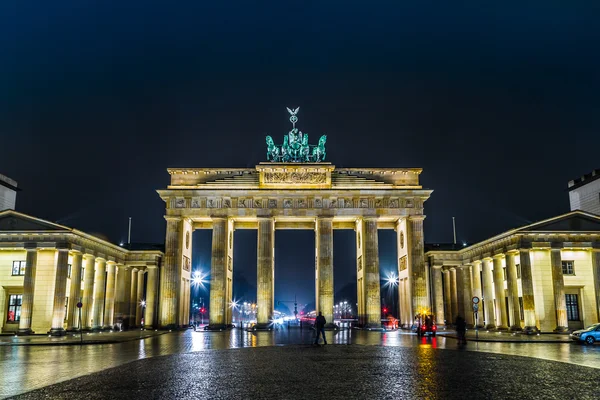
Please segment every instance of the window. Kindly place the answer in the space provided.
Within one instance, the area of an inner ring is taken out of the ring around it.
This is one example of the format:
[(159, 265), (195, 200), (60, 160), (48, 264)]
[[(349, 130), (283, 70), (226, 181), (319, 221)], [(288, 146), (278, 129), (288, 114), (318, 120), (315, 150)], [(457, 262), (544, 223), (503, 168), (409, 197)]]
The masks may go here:
[(565, 295), (566, 301), (567, 315), (567, 319), (570, 321), (578, 321), (580, 320), (579, 316), (578, 299), (578, 295), (576, 294), (567, 294)]
[(521, 279), (521, 266), (520, 264), (516, 264), (517, 274), (517, 279)]
[(507, 279), (506, 269), (504, 266), (503, 271), (503, 280), (506, 281)]
[(85, 266), (82, 266), (81, 271), (81, 281), (84, 281), (85, 270)]
[(562, 269), (563, 275), (574, 275), (574, 261), (562, 261)]
[(12, 271), (12, 275), (15, 276), (21, 276), (25, 275), (26, 263), (26, 261), (13, 261)]
[(68, 264), (68, 272), (67, 274), (68, 278), (71, 278), (72, 268), (72, 264)]
[(68, 313), (68, 307), (69, 301), (69, 297), (66, 297), (65, 300), (65, 316), (64, 320), (67, 321)]
[(22, 293), (17, 295), (9, 295), (9, 303), (7, 315), (7, 322), (16, 322), (20, 321), (21, 310), (22, 300)]

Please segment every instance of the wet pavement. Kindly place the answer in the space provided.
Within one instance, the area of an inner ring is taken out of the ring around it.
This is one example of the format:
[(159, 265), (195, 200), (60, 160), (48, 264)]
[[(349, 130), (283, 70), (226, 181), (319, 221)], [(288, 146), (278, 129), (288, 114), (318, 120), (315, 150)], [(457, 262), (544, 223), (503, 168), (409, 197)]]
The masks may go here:
[(130, 330), (121, 332), (114, 331), (73, 333), (69, 333), (63, 336), (39, 335), (28, 335), (24, 336), (10, 335), (0, 335), (0, 346), (7, 346), (56, 345), (77, 345), (81, 344), (86, 345), (110, 343), (116, 343), (137, 340), (169, 333), (165, 331), (151, 330)]
[[(137, 341), (87, 346), (0, 346), (1, 370), (12, 372), (0, 374), (0, 397), (8, 397), (61, 382), (66, 382), (55, 388), (56, 392), (36, 392), (27, 398), (39, 396), (60, 397), (68, 393), (75, 398), (82, 392), (93, 398), (101, 398), (87, 390), (71, 392), (74, 383), (65, 381), (114, 367), (122, 367), (94, 375), (93, 379), (110, 387), (119, 387), (120, 382), (110, 380), (120, 376), (120, 380), (130, 382), (131, 388), (149, 388), (148, 397), (172, 397), (175, 393), (162, 392), (151, 382), (130, 378), (123, 380), (124, 376), (148, 369), (154, 371), (157, 381), (172, 374), (184, 374), (171, 377), (177, 382), (189, 380), (190, 376), (203, 377), (196, 383), (209, 387), (217, 382), (203, 376), (203, 371), (210, 375), (210, 364), (214, 363), (214, 371), (232, 373), (242, 383), (247, 377), (235, 375), (250, 368), (258, 371), (272, 367), (287, 374), (291, 364), (301, 375), (303, 367), (309, 369), (306, 385), (312, 385), (323, 380), (310, 375), (310, 371), (317, 366), (322, 353), (313, 353), (313, 331), (284, 329), (280, 331), (251, 333), (237, 330), (222, 332), (175, 332)], [(456, 339), (439, 336), (435, 338), (420, 338), (402, 331), (384, 332), (340, 331), (335, 334), (327, 332), (330, 344), (354, 346), (323, 346), (314, 349), (325, 349), (344, 371), (353, 371), (355, 358), (370, 357), (360, 368), (376, 371), (383, 359), (399, 370), (393, 374), (411, 374), (407, 370), (427, 368), (418, 358), (419, 354), (430, 354), (440, 368), (448, 358), (456, 370), (469, 374), (477, 374), (470, 362), (480, 365), (483, 361), (499, 360), (508, 375), (517, 368), (545, 375), (546, 370), (555, 372), (561, 370), (562, 379), (571, 379), (571, 370), (588, 371), (576, 377), (589, 376), (600, 379), (600, 345), (584, 346), (573, 343), (505, 343), (471, 342), (463, 349), (458, 348)], [(441, 379), (434, 373), (438, 368), (432, 368), (426, 380), (433, 381)], [(485, 363), (481, 367), (491, 377), (498, 374)], [(423, 383), (413, 376), (410, 387), (422, 387)], [(202, 388), (184, 386), (177, 390), (196, 392)], [(526, 381), (536, 381), (534, 375), (520, 377)], [(402, 386), (397, 389), (409, 394), (412, 389)], [(124, 366), (133, 361), (152, 358), (154, 359)], [(270, 390), (284, 390), (282, 386), (275, 385)], [(137, 396), (138, 392), (123, 391), (130, 396)], [(229, 391), (225, 397), (237, 396), (236, 392)], [(257, 349), (226, 350), (227, 349), (262, 347)], [(246, 384), (241, 391), (254, 389)], [(178, 367), (171, 371), (170, 363), (175, 363)], [(175, 355), (170, 358), (154, 358), (167, 355)], [(112, 391), (109, 397), (121, 397)], [(444, 379), (461, 379), (454, 375)], [(298, 356), (297, 364), (290, 360)], [(229, 360), (226, 366), (221, 360)], [(113, 371), (120, 371), (118, 375), (113, 375)], [(281, 352), (282, 360), (276, 357)], [(263, 356), (267, 365), (262, 365)], [(509, 366), (513, 358), (515, 365)], [(295, 384), (296, 380), (291, 380), (290, 385)], [(461, 359), (467, 362), (457, 364)], [(266, 361), (272, 358), (271, 365)], [(557, 363), (545, 361), (562, 361)]]

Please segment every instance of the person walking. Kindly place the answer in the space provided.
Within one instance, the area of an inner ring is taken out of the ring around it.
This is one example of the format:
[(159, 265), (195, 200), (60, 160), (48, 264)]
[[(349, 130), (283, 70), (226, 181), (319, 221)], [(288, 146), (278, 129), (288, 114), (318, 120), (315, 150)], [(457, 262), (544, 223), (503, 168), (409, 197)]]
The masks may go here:
[(322, 335), (323, 341), (326, 346), (327, 343), (325, 335), (325, 328), (326, 320), (324, 316), (323, 317), (322, 312), (319, 312), (319, 314), (316, 319), (315, 321), (316, 335), (315, 341), (315, 345), (319, 345), (319, 335)]
[(461, 315), (457, 316), (455, 326), (456, 324), (456, 328), (458, 339), (458, 344), (459, 346), (468, 344), (467, 343), (466, 338), (466, 322), (465, 320)]

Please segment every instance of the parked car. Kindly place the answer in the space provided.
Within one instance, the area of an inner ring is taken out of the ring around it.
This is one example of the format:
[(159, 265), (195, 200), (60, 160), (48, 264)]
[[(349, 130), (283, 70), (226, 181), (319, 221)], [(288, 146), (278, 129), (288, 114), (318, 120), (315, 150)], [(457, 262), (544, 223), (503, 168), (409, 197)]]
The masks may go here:
[(585, 329), (581, 330), (577, 330), (570, 334), (570, 338), (575, 341), (584, 342), (588, 344), (592, 344), (596, 341), (600, 341), (600, 323), (597, 323), (590, 326)]

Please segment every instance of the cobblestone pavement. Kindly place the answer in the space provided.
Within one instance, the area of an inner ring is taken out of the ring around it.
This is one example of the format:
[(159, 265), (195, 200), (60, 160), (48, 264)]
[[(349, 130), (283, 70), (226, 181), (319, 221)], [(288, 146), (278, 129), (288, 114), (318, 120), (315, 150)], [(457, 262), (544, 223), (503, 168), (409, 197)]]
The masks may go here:
[[(0, 374), (0, 397), (7, 397), (129, 363), (133, 361), (160, 356), (196, 352), (211, 354), (215, 352), (206, 350), (223, 350), (235, 348), (262, 347), (289, 345), (309, 345), (314, 339), (310, 330), (283, 330), (279, 331), (251, 333), (237, 330), (225, 332), (175, 332), (141, 340), (122, 343), (82, 346), (0, 346), (0, 365), (6, 373)], [(559, 361), (576, 365), (562, 364), (566, 369), (584, 366), (600, 369), (600, 345), (584, 346), (573, 343), (505, 343), (471, 342), (459, 354), (484, 353), (480, 356), (490, 360), (497, 356), (505, 359), (509, 356), (527, 356), (532, 363), (542, 360)], [(444, 354), (459, 353), (456, 340), (439, 336), (435, 338), (419, 338), (401, 331), (385, 332), (341, 331), (335, 334), (327, 332), (329, 344), (360, 346), (339, 346), (343, 348), (362, 347), (412, 349), (417, 352), (429, 349), (434, 352), (442, 349)], [(253, 348), (245, 355), (252, 360)], [(599, 371), (588, 368), (592, 375)], [(274, 350), (282, 350), (288, 347), (275, 347)], [(210, 360), (215, 356), (203, 355)], [(373, 355), (379, 354), (377, 349)]]
[[(570, 343), (571, 340), (568, 334), (535, 334), (529, 335), (517, 332), (497, 331), (490, 331), (482, 329), (477, 332), (470, 328), (466, 333), (467, 340), (477, 340), (485, 342), (520, 342), (543, 343)], [(455, 338), (457, 337), (456, 331), (450, 330), (445, 331), (441, 330), (437, 334)]]
[(464, 351), (453, 351), (428, 347), (398, 347), (330, 345), (326, 346), (290, 345), (286, 347), (267, 347), (252, 349), (219, 350), (157, 357), (139, 361), (44, 388), (16, 397), (18, 399), (126, 399), (137, 398), (168, 399), (194, 398), (211, 399), (392, 399), (458, 399), (469, 398), (502, 399), (509, 398), (532, 399), (597, 398), (600, 370), (562, 363), (531, 358)]

